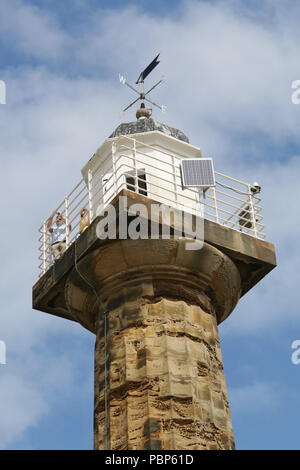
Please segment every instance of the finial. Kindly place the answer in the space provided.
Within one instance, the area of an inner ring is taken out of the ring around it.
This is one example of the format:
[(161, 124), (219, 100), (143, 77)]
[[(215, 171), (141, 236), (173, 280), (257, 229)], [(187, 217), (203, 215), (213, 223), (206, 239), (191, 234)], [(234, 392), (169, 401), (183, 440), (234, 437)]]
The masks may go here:
[(144, 106), (146, 105), (142, 102), (140, 107), (137, 111), (136, 113), (136, 117), (137, 119), (148, 118), (151, 116), (151, 111)]

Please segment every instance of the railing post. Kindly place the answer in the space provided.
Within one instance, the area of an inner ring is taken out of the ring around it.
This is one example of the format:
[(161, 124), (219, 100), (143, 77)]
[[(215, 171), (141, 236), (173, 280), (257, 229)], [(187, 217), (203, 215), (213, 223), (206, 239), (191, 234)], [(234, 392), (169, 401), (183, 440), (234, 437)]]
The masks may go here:
[(89, 215), (90, 223), (92, 222), (93, 218), (93, 214), (92, 197), (92, 172), (90, 168), (88, 171), (88, 197), (89, 211)]
[[(196, 215), (198, 215), (203, 218), (204, 218), (204, 207), (203, 198), (205, 198), (205, 194), (203, 190), (199, 188), (198, 189), (196, 193), (196, 200), (198, 204), (198, 208), (196, 210)], [(198, 214), (197, 213), (198, 211)]]
[(44, 222), (43, 225), (43, 274), (46, 272), (47, 268), (47, 235), (46, 226), (46, 222)]
[(138, 178), (138, 174), (136, 160), (136, 141), (137, 140), (133, 139), (133, 153), (134, 171), (134, 182), (135, 180), (134, 191), (137, 192), (138, 192), (139, 185)]
[(113, 169), (113, 173), (114, 191), (115, 192), (114, 196), (116, 195), (118, 191), (117, 184), (116, 164), (116, 145), (114, 141), (112, 144), (112, 157)]
[(178, 191), (176, 179), (176, 168), (174, 160), (174, 155), (172, 155), (172, 170), (174, 186), (175, 204), (176, 208), (178, 208)]
[(70, 247), (69, 246), (70, 235), (69, 218), (69, 199), (67, 196), (65, 199), (65, 215), (66, 233), (66, 248)]
[(219, 223), (218, 210), (217, 205), (216, 192), (215, 187), (211, 187), (212, 195), (214, 206), (215, 218), (215, 222), (218, 223)]
[(248, 184), (248, 195), (250, 218), (252, 224), (254, 237), (258, 238), (257, 237), (256, 220), (256, 216), (253, 203), (253, 196), (251, 190), (251, 185)]

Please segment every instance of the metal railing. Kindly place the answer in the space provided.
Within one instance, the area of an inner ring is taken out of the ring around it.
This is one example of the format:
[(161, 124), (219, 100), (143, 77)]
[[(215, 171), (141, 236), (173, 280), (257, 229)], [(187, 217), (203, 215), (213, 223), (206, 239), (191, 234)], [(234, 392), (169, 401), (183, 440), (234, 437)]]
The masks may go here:
[[(81, 233), (80, 222), (80, 213), (83, 208), (87, 209), (90, 224), (99, 212), (103, 210), (122, 189), (133, 191), (148, 197), (153, 200), (181, 210), (198, 214), (201, 207), (201, 215), (206, 219), (261, 239), (265, 239), (263, 220), (261, 213), (260, 198), (251, 192), (251, 185), (215, 171), (216, 186), (208, 189), (204, 194), (193, 188), (183, 189), (180, 170), (180, 164), (185, 155), (174, 154), (129, 137), (122, 136), (112, 143), (112, 151), (92, 172), (91, 168), (85, 176), (66, 197), (55, 210), (60, 212), (65, 221), (64, 248), (68, 248)], [(54, 262), (53, 249), (51, 245), (61, 239), (55, 229), (55, 220), (52, 225), (53, 232), (51, 234), (46, 219), (39, 230), (39, 266), (40, 276), (44, 274)]]

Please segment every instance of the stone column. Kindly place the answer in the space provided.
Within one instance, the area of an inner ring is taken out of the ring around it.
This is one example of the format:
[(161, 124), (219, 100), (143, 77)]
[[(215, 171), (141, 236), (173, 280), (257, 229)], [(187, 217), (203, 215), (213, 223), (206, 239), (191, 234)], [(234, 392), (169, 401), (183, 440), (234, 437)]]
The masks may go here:
[[(125, 450), (160, 449), (167, 450), (234, 449), (234, 442), (217, 325), (229, 315), (239, 299), (241, 282), (239, 273), (234, 263), (219, 250), (205, 243), (203, 249), (196, 251), (186, 251), (185, 246), (186, 239), (176, 240), (121, 240), (111, 241), (88, 254), (78, 264), (78, 270), (95, 289), (108, 310), (107, 352), (108, 388), (107, 413), (109, 425), (109, 448), (113, 450)], [(105, 449), (104, 338), (104, 316), (94, 291), (82, 278), (74, 268), (67, 280), (65, 290), (66, 302), (71, 313), (81, 324), (96, 334), (95, 357), (95, 436), (94, 449)]]

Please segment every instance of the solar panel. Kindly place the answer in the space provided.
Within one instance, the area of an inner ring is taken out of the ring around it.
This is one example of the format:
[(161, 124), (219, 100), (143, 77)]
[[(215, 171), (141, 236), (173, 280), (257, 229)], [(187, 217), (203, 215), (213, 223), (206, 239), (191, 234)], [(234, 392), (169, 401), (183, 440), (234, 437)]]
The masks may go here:
[(215, 179), (214, 174), (213, 163), (211, 158), (199, 158), (197, 159), (185, 159), (181, 161), (181, 165), (182, 179), (183, 187), (194, 187), (207, 188), (215, 185)]

